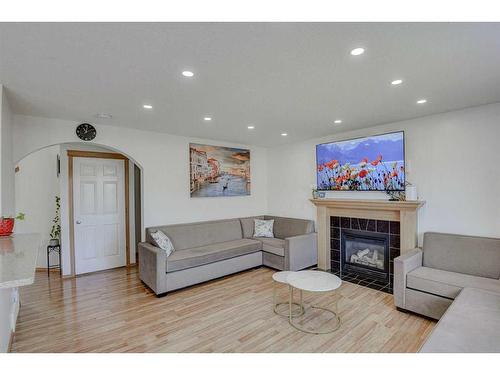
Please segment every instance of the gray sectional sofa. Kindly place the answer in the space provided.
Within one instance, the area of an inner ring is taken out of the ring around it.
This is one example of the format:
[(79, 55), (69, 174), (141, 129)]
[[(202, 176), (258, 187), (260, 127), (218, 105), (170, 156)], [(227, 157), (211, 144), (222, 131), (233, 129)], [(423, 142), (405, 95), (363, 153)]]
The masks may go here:
[(422, 352), (500, 352), (500, 239), (488, 238), (429, 232), (424, 234), (423, 248), (410, 251), (394, 259), (394, 299), (396, 307), (440, 320), (432, 333), (421, 349)]
[[(140, 243), (138, 247), (140, 279), (158, 295), (240, 271), (263, 265), (280, 270), (300, 270), (317, 264), (317, 240), (313, 221), (300, 219), (271, 216), (252, 217), (152, 227), (146, 229), (146, 242)], [(274, 219), (274, 238), (253, 237), (254, 219)], [(155, 246), (150, 233), (158, 229), (164, 232), (172, 241), (175, 250), (168, 258), (164, 251)]]

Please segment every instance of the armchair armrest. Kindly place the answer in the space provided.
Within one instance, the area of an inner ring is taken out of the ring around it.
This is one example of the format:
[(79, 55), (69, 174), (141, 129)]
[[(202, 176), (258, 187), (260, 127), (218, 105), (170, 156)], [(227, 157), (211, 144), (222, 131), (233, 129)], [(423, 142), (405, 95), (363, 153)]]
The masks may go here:
[(166, 263), (167, 257), (165, 252), (161, 249), (145, 242), (138, 243), (139, 267), (139, 275), (140, 279), (154, 291), (158, 295), (166, 292)]
[(317, 264), (317, 233), (310, 233), (306, 234), (300, 235), (285, 238), (285, 265), (287, 270), (297, 271)]
[(423, 254), (422, 250), (418, 248), (409, 251), (394, 259), (394, 283), (393, 287), (394, 293), (394, 302), (397, 307), (405, 308), (405, 300), (406, 278), (407, 274), (413, 270), (422, 266)]

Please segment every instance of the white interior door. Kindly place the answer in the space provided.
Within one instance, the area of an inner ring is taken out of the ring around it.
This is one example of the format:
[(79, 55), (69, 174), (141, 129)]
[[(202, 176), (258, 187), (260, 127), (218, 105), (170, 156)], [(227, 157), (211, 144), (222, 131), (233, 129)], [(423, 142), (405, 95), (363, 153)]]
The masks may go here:
[(75, 157), (73, 163), (74, 234), (75, 266), (75, 273), (80, 274), (118, 267), (126, 265), (124, 186), (124, 160)]

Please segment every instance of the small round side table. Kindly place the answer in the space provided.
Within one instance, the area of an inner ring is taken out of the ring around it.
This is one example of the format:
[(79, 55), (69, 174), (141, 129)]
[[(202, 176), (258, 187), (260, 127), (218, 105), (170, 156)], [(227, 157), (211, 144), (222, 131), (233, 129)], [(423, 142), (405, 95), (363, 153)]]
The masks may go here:
[[(328, 272), (307, 270), (295, 272), (287, 276), (287, 281), (290, 287), (289, 304), (289, 323), (295, 328), (305, 333), (320, 334), (325, 334), (334, 332), (339, 328), (341, 323), (340, 318), (337, 312), (337, 306), (335, 306), (335, 310), (329, 309), (330, 308), (311, 305), (311, 309), (319, 309), (331, 313), (337, 322), (332, 329), (322, 330), (308, 329), (297, 324), (292, 318), (296, 317), (291, 314), (293, 302), (293, 288), (299, 289), (302, 297), (302, 291), (315, 292), (330, 292), (339, 288), (342, 282), (340, 278)], [(301, 298), (301, 303), (302, 309), (304, 309)]]
[[(287, 285), (291, 289), (287, 281), (287, 277), (294, 272), (292, 271), (282, 271), (274, 273), (272, 276), (273, 280), (273, 310), (275, 314), (288, 317), (291, 313), (295, 317), (301, 316), (305, 312), (302, 303), (302, 291), (300, 291), (300, 299), (299, 303), (291, 301), (281, 302), (277, 302), (277, 285), (280, 284)], [(289, 308), (289, 312), (285, 313), (280, 313), (277, 308), (282, 305), (287, 305), (290, 303), (294, 306), (298, 307), (298, 311), (292, 312), (292, 307)]]

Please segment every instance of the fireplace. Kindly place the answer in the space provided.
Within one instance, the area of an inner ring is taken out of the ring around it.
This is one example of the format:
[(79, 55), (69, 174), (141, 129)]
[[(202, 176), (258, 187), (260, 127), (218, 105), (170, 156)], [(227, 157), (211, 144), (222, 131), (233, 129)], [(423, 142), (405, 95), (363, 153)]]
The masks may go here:
[(389, 293), (392, 293), (394, 265), (393, 259), (400, 255), (401, 241), (401, 233), (400, 222), (395, 221), (335, 216), (330, 216), (330, 238), (331, 272), (339, 276), (342, 280)]
[(389, 275), (390, 239), (389, 234), (372, 232), (360, 230), (343, 229), (341, 244), (341, 265), (343, 273), (359, 274), (359, 275), (382, 281), (389, 282)]

